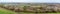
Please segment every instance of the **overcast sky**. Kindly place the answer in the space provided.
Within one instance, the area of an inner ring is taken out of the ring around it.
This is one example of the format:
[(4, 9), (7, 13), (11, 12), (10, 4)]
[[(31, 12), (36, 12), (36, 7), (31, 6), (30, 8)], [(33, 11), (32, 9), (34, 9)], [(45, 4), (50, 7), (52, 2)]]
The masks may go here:
[(0, 0), (0, 2), (55, 2), (60, 3), (60, 0)]

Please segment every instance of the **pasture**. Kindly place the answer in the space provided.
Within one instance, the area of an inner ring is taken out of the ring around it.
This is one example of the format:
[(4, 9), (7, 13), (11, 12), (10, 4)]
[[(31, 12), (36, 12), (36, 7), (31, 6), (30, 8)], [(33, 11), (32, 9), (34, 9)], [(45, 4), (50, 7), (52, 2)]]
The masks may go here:
[(21, 14), (60, 14), (60, 13), (25, 13), (21, 12)]
[(5, 8), (0, 8), (0, 14), (16, 14), (16, 13), (9, 10), (3, 9)]

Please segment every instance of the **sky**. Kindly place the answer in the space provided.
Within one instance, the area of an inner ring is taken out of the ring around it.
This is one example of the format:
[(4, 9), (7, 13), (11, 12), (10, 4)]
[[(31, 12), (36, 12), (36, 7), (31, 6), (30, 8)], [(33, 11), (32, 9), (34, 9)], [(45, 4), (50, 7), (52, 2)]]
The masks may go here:
[(55, 2), (60, 3), (60, 0), (0, 0), (0, 2)]

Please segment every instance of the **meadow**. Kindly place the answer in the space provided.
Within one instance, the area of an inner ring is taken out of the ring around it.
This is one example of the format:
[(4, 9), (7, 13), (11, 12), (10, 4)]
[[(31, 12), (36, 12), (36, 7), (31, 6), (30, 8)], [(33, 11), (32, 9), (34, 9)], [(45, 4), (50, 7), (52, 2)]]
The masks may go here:
[(16, 13), (9, 10), (7, 10), (3, 8), (0, 7), (0, 14), (16, 14)]

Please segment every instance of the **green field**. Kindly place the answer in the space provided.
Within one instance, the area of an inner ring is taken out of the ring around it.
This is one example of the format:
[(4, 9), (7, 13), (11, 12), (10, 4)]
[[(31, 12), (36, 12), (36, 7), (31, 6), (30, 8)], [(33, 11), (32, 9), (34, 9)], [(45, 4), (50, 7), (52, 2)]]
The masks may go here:
[[(60, 13), (36, 13), (39, 14), (60, 14)], [(23, 13), (26, 14), (37, 14), (35, 13)]]
[(3, 9), (5, 8), (0, 8), (0, 14), (16, 14), (16, 13), (9, 10)]

